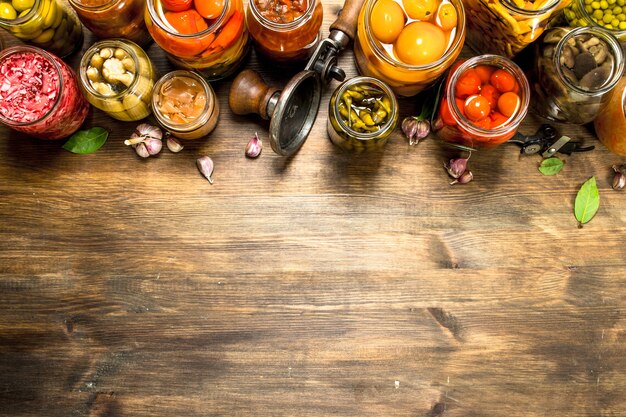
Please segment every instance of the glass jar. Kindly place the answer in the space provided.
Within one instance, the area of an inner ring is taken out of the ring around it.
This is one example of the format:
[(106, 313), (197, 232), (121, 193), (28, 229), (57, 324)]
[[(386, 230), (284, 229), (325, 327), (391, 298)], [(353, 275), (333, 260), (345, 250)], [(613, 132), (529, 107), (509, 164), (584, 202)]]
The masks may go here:
[(144, 19), (145, 0), (69, 0), (71, 5), (76, 12), (81, 22), (96, 36), (102, 39), (113, 38), (123, 38), (128, 39), (143, 47), (147, 46), (152, 40), (150, 35), (147, 30)]
[(183, 139), (197, 139), (207, 136), (216, 127), (219, 117), (219, 105), (212, 87), (197, 73), (184, 70), (178, 70), (169, 73), (160, 78), (155, 85), (152, 101), (152, 106), (155, 117), (162, 127), (176, 137)]
[(287, 3), (288, 10), (278, 13), (283, 2), (275, 0), (250, 0), (246, 20), (247, 26), (251, 36), (255, 43), (256, 51), (265, 58), (281, 63), (288, 63), (305, 61), (311, 56), (320, 38), (320, 29), (323, 18), (323, 10), (321, 2), (316, 0), (296, 0)]
[(89, 105), (80, 92), (76, 76), (69, 66), (57, 57), (39, 48), (28, 46), (14, 46), (0, 52), (0, 117), (1, 123), (15, 130), (37, 138), (53, 140), (64, 138), (74, 133), (81, 125), (87, 116)]
[(399, 116), (398, 104), (394, 94), (390, 87), (378, 79), (362, 76), (352, 78), (338, 86), (332, 95), (329, 104), (329, 112), (327, 126), (328, 135), (332, 143), (345, 150), (359, 153), (365, 151), (380, 149), (386, 144), (390, 135), (397, 125)]
[(233, 73), (246, 57), (249, 49), (249, 38), (244, 19), (243, 0), (224, 0), (197, 2), (184, 1), (184, 6), (179, 8), (174, 6), (175, 0), (147, 0), (145, 19), (149, 32), (160, 47), (167, 52), (169, 59), (180, 68), (199, 71), (205, 78), (212, 80), (221, 79)]
[(438, 110), (432, 122), (432, 130), (440, 140), (455, 147), (467, 150), (490, 149), (512, 138), (527, 113), (530, 99), (530, 88), (525, 75), (521, 69), (509, 59), (496, 55), (480, 55), (455, 64), (448, 75), (440, 99)]
[(151, 101), (152, 93), (157, 74), (150, 60), (144, 51), (138, 45), (128, 40), (120, 39), (98, 41), (86, 51), (81, 60), (79, 71), (81, 87), (88, 101), (95, 107), (105, 112), (110, 116), (120, 121), (134, 121), (142, 119), (151, 114)]
[(519, 0), (464, 0), (467, 17), (467, 42), (470, 47), (481, 54), (496, 54), (511, 58), (516, 55), (529, 44), (538, 39), (553, 16), (569, 4), (571, 0), (538, 0), (534, 2)]
[(429, 86), (455, 61), (462, 49), (465, 37), (465, 15), (462, 0), (437, 0), (432, 3), (439, 10), (445, 9), (451, 18), (445, 21), (438, 18), (432, 23), (428, 19), (413, 11), (409, 14), (402, 8), (401, 3), (391, 0), (366, 0), (358, 19), (357, 38), (354, 43), (355, 60), (360, 74), (380, 79), (389, 85), (397, 95), (408, 97), (415, 95)]
[(622, 44), (626, 44), (626, 4), (623, 0), (617, 1), (602, 1), (592, 2), (587, 0), (589, 4), (584, 0), (572, 0), (571, 4), (564, 10), (564, 16), (569, 26), (574, 27), (580, 27), (584, 26), (595, 27), (603, 27), (611, 32)]
[(83, 37), (82, 27), (76, 15), (68, 5), (62, 0), (18, 0), (14, 1), (2, 0), (0, 4), (1, 9), (0, 18), (0, 26), (22, 41), (44, 49), (62, 58), (69, 56), (82, 47)]
[(619, 81), (609, 102), (604, 110), (598, 115), (594, 121), (594, 125), (595, 131), (600, 141), (612, 152), (621, 156), (626, 157), (626, 137), (623, 132), (626, 132), (626, 75), (619, 80)]
[(533, 89), (532, 109), (541, 116), (552, 120), (576, 124), (590, 123), (603, 109), (609, 101), (624, 69), (624, 59), (622, 50), (617, 39), (606, 30), (598, 27), (580, 27), (575, 29), (565, 28), (555, 28), (546, 32), (536, 47), (535, 62), (535, 74), (530, 78)]

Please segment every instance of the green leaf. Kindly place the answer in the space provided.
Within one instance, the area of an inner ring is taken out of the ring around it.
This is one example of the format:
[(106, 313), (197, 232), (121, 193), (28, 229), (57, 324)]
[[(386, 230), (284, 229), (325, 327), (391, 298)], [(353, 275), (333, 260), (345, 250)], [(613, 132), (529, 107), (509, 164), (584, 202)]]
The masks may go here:
[(543, 175), (550, 176), (555, 175), (561, 171), (565, 163), (560, 159), (556, 157), (551, 157), (542, 161), (538, 169)]
[(600, 199), (595, 177), (590, 177), (581, 187), (577, 194), (575, 202), (575, 216), (579, 223), (579, 227), (588, 222), (594, 217), (599, 207)]
[(94, 127), (90, 129), (78, 131), (73, 135), (70, 138), (63, 146), (64, 149), (77, 154), (89, 154), (94, 152), (104, 145), (109, 135), (108, 131), (100, 127)]

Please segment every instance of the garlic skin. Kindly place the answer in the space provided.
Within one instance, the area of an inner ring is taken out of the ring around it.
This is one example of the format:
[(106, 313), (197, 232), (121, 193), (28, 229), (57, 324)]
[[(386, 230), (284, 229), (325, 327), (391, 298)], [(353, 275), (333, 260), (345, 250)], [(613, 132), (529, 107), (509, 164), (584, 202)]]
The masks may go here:
[(468, 163), (469, 157), (467, 158), (461, 158), (451, 159), (447, 165), (444, 162), (444, 167), (452, 178), (458, 179), (466, 172)]
[(257, 133), (255, 131), (255, 135), (250, 139), (245, 149), (245, 156), (249, 158), (257, 158), (261, 154), (262, 150), (262, 142), (259, 138)]
[(450, 183), (450, 185), (459, 184), (465, 184), (473, 180), (473, 175), (471, 171), (467, 170), (465, 172), (456, 179)]
[(196, 162), (197, 167), (201, 174), (208, 180), (210, 184), (213, 184), (212, 176), (214, 168), (214, 164), (211, 158), (207, 156), (203, 156), (198, 158)]
[(619, 167), (615, 165), (613, 165), (614, 175), (612, 183), (612, 188), (615, 190), (622, 190), (626, 185), (626, 177), (622, 171), (621, 167)]
[(162, 147), (162, 141), (158, 139), (148, 138), (149, 139), (145, 139), (143, 143), (148, 152), (150, 156), (153, 156), (157, 154), (161, 151)]
[(143, 142), (135, 145), (134, 147), (137, 154), (139, 156), (143, 158), (148, 158), (150, 155), (146, 147)]
[(174, 137), (170, 135), (168, 135), (166, 141), (166, 145), (169, 150), (174, 153), (177, 153), (183, 150), (184, 147), (180, 141)]
[(148, 138), (152, 138), (161, 140), (163, 136), (163, 132), (158, 126), (154, 126), (146, 123), (142, 123), (136, 127), (136, 131), (137, 135), (142, 136)]

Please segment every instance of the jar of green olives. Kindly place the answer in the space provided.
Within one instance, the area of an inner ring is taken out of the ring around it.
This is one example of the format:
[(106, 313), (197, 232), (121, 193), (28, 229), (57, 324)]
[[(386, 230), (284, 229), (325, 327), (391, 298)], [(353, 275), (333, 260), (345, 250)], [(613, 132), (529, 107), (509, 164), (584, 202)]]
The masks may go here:
[(157, 74), (145, 51), (136, 44), (128, 40), (120, 39), (98, 41), (86, 51), (81, 60), (79, 70), (79, 77), (82, 89), (88, 101), (95, 107), (105, 112), (115, 119), (123, 121), (134, 121), (142, 119), (151, 114), (151, 107), (152, 93)]
[(82, 27), (74, 11), (62, 0), (0, 0), (0, 26), (22, 41), (44, 49), (61, 58), (69, 56), (82, 46), (83, 36)]
[(329, 137), (332, 143), (347, 151), (360, 152), (378, 149), (382, 148), (397, 125), (399, 116), (397, 101), (393, 92), (388, 85), (377, 79), (364, 76), (359, 76), (344, 82), (332, 94), (329, 105), (329, 113), (327, 127)]

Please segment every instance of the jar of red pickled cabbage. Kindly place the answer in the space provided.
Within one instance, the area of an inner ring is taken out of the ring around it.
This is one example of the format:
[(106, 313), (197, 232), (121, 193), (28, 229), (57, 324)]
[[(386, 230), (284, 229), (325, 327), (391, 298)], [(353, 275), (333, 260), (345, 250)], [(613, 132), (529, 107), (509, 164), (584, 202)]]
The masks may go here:
[(28, 46), (15, 46), (0, 52), (0, 123), (25, 134), (43, 139), (61, 139), (71, 135), (81, 126), (88, 112), (89, 105), (80, 92), (76, 76), (69, 66), (57, 57), (39, 48)]
[(223, 78), (233, 73), (246, 57), (249, 49), (249, 37), (245, 22), (242, 0), (147, 0), (145, 19), (148, 30), (158, 45), (167, 52), (168, 57), (177, 67), (200, 72), (206, 79), (215, 80)]
[(452, 68), (448, 76), (440, 98), (438, 109), (432, 124), (433, 131), (439, 139), (453, 146), (467, 150), (486, 149), (492, 148), (512, 138), (527, 113), (530, 99), (530, 88), (526, 77), (522, 70), (508, 58), (496, 55), (481, 55), (456, 64)]
[(360, 74), (380, 79), (390, 86), (398, 96), (413, 96), (429, 86), (452, 65), (462, 50), (465, 38), (465, 15), (463, 3), (459, 0), (430, 0), (420, 3), (409, 0), (366, 0), (358, 18), (357, 37), (354, 43), (355, 58)]
[(182, 139), (197, 139), (207, 136), (216, 126), (219, 116), (219, 105), (212, 87), (197, 73), (184, 70), (177, 70), (169, 73), (160, 78), (155, 85), (152, 97), (152, 106), (154, 115), (161, 126), (173, 135)]
[(81, 22), (96, 36), (101, 39), (116, 38), (122, 38), (130, 40), (143, 47), (147, 46), (152, 40), (151, 36), (147, 30), (144, 19), (144, 9), (146, 4), (146, 0), (69, 0), (70, 4), (77, 14)]
[(250, 0), (248, 10), (246, 22), (258, 53), (269, 60), (284, 64), (288, 63), (305, 61), (312, 55), (320, 37), (320, 29), (323, 18), (322, 2), (315, 0)]
[(62, 58), (70, 55), (81, 48), (83, 40), (82, 26), (77, 16), (64, 0), (0, 0), (0, 26), (22, 41), (44, 49)]

